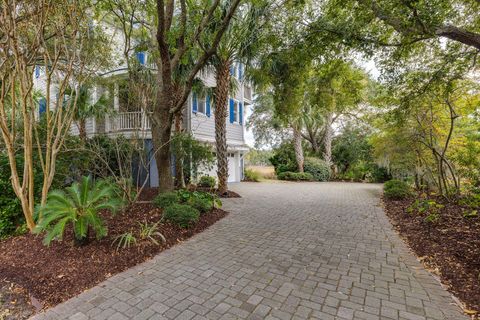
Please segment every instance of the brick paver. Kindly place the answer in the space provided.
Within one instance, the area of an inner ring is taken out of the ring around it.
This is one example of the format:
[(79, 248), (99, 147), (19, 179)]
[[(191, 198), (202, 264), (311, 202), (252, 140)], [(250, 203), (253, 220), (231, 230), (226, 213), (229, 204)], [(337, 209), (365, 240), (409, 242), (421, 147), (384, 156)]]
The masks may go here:
[(243, 195), (243, 199), (227, 199), (224, 206), (231, 214), (208, 230), (177, 246), (160, 254), (153, 259), (118, 275), (43, 314), (37, 315), (35, 319), (221, 319), (319, 319), (326, 320), (373, 319), (416, 320), (465, 319), (451, 297), (430, 274), (425, 271), (391, 228), (379, 204), (381, 186), (368, 184), (328, 183), (277, 183), (243, 183), (231, 187)]

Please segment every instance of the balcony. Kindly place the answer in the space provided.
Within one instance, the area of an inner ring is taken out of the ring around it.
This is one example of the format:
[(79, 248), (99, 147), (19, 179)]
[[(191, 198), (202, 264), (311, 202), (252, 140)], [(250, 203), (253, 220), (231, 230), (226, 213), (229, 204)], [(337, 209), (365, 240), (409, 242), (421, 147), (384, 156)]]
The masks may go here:
[(146, 112), (140, 111), (136, 111), (132, 112), (120, 112), (113, 115), (107, 117), (105, 124), (105, 130), (107, 133), (124, 132), (146, 132), (151, 130), (151, 125), (149, 117)]

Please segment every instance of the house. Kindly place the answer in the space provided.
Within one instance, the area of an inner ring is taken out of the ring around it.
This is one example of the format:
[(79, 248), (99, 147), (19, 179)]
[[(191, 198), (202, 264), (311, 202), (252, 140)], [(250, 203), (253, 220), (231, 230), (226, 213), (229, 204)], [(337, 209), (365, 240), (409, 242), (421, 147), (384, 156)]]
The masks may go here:
[[(95, 101), (106, 91), (113, 94), (112, 107), (115, 111), (112, 115), (108, 115), (101, 119), (87, 119), (86, 124), (86, 131), (88, 138), (101, 133), (113, 137), (119, 135), (123, 135), (128, 138), (139, 138), (144, 140), (149, 159), (145, 174), (150, 187), (158, 187), (158, 173), (152, 149), (152, 134), (149, 116), (146, 112), (137, 106), (130, 105), (123, 95), (120, 87), (122, 82), (128, 76), (126, 67), (119, 66), (117, 69), (104, 72), (102, 76), (110, 86), (110, 90), (104, 87), (96, 87), (91, 100)], [(230, 73), (237, 83), (237, 90), (229, 99), (228, 105), (227, 128), (228, 162), (229, 182), (239, 182), (243, 179), (244, 162), (243, 158), (248, 149), (245, 140), (245, 112), (252, 102), (252, 86), (244, 80), (244, 66), (240, 63), (234, 63)], [(189, 98), (184, 109), (184, 127), (186, 131), (191, 133), (195, 139), (210, 144), (215, 148), (215, 123), (212, 99), (208, 94), (204, 95), (192, 93)], [(214, 71), (208, 69), (197, 75), (206, 87), (215, 87), (216, 83)], [(42, 68), (36, 67), (34, 78), (34, 86), (41, 91), (44, 81), (42, 75)], [(135, 55), (141, 65), (145, 65), (147, 61), (147, 53), (140, 52)], [(46, 105), (40, 100), (38, 114), (45, 112)], [(216, 176), (216, 166), (211, 170), (201, 173), (207, 175)], [(71, 132), (78, 135), (78, 129), (72, 125)]]

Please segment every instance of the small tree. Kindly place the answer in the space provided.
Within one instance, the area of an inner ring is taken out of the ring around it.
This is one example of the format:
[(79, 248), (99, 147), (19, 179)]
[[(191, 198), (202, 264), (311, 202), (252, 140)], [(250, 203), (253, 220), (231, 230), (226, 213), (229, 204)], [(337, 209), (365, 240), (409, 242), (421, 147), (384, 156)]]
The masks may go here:
[[(36, 201), (34, 194), (35, 187), (33, 157), (38, 151), (43, 175), (41, 198), (40, 202), (44, 204), (55, 174), (55, 165), (57, 156), (70, 129), (77, 105), (77, 98), (64, 103), (65, 94), (68, 87), (78, 87), (83, 83), (91, 70), (96, 68), (91, 54), (98, 40), (98, 30), (89, 24), (88, 10), (86, 2), (75, 0), (71, 1), (31, 0), (21, 2), (6, 0), (0, 6), (0, 84), (0, 131), (10, 165), (12, 186), (21, 203), (22, 209), (29, 229), (33, 230), (35, 223), (33, 217), (34, 206)], [(39, 113), (46, 118), (46, 135), (42, 141), (37, 134)], [(32, 93), (36, 84), (41, 85), (43, 98), (37, 103)], [(23, 154), (23, 168), (20, 172), (16, 157), (19, 149)], [(97, 55), (107, 57), (104, 51), (101, 55), (96, 51), (96, 63), (103, 62)]]

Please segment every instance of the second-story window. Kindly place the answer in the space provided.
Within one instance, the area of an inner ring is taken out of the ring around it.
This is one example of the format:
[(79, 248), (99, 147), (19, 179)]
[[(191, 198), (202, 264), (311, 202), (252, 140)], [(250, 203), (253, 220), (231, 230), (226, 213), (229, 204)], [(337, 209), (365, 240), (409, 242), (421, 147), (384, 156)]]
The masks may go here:
[(210, 116), (209, 112), (210, 112), (208, 104), (208, 99), (209, 98), (204, 95), (202, 95), (194, 93), (192, 96), (192, 112), (197, 114), (199, 113), (204, 114), (208, 116)]
[(235, 123), (238, 123), (239, 122), (238, 115), (239, 104), (238, 101), (234, 101), (233, 114), (233, 119)]
[(201, 95), (199, 95), (198, 98), (198, 113), (206, 114), (206, 97)]

